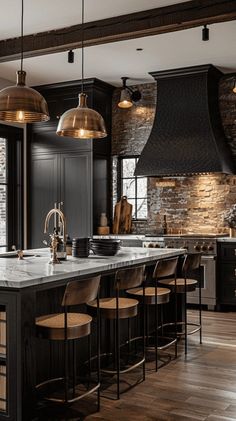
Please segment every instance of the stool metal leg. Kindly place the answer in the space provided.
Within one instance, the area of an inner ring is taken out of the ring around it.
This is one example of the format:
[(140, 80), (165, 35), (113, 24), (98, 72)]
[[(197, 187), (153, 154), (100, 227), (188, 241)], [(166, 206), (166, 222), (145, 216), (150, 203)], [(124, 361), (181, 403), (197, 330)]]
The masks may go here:
[(54, 374), (53, 363), (53, 354), (52, 349), (53, 351), (53, 346), (52, 341), (49, 341), (49, 345), (50, 361), (49, 359), (50, 363), (49, 372), (49, 377), (50, 379), (53, 378)]
[(163, 306), (161, 303), (160, 307), (161, 311), (161, 335), (164, 336), (163, 320)]
[(89, 333), (88, 338), (88, 352), (89, 358), (88, 371), (89, 377), (88, 381), (88, 385), (90, 384), (91, 376), (92, 367), (91, 366), (91, 357), (92, 359), (91, 352), (91, 336)]
[(73, 368), (73, 399), (75, 396), (76, 380), (77, 375), (76, 364), (76, 353), (75, 344), (75, 340), (73, 340), (72, 343), (72, 352), (73, 356), (72, 354)]
[(131, 327), (130, 318), (128, 318), (128, 355), (130, 354), (131, 350)]
[(143, 333), (143, 356), (144, 360), (143, 365), (143, 380), (145, 380), (145, 365), (146, 347), (146, 330), (145, 332), (146, 324), (146, 317), (145, 294), (145, 285), (143, 281), (143, 327), (142, 325)]
[(156, 373), (158, 370), (158, 312), (157, 295), (157, 282), (155, 279), (155, 367)]
[(119, 310), (119, 294), (118, 289), (117, 287), (116, 294), (116, 360), (117, 380), (117, 399), (120, 399), (120, 329)]
[(68, 312), (67, 306), (65, 306), (64, 317), (64, 326), (65, 330), (64, 335), (64, 368), (65, 386), (65, 403), (69, 402), (68, 401), (68, 379), (69, 373), (68, 354), (68, 348), (67, 323), (67, 310)]
[(146, 339), (147, 337), (146, 344), (148, 348), (149, 345), (149, 307), (150, 306), (146, 305)]
[[(138, 317), (135, 317), (135, 321), (134, 322), (135, 324), (135, 328), (137, 335), (139, 331)], [(135, 354), (137, 355), (138, 350), (137, 347), (137, 341), (134, 342), (135, 348)]]
[(199, 322), (200, 328), (199, 332), (200, 338), (200, 344), (202, 344), (202, 310), (201, 289), (201, 281), (199, 277)]
[(185, 321), (184, 319), (185, 326), (185, 330), (184, 334), (185, 338), (185, 356), (187, 353), (187, 291), (186, 278), (186, 274), (185, 277), (185, 281), (184, 298), (184, 305)]
[(176, 340), (175, 347), (175, 360), (177, 357), (177, 342), (178, 338), (177, 331), (177, 316), (178, 318), (177, 309), (177, 288), (176, 273), (175, 275), (175, 279), (174, 296), (174, 303), (175, 309), (174, 314), (175, 312), (175, 321), (174, 319), (175, 326), (175, 336)]
[(116, 325), (116, 320), (115, 318), (112, 322), (113, 326), (113, 331), (114, 345), (113, 356), (114, 354), (113, 363), (113, 367), (114, 371), (116, 370), (117, 366), (116, 356), (117, 342)]
[(101, 322), (100, 314), (99, 301), (99, 291), (98, 289), (97, 302), (97, 382), (99, 386), (97, 390), (97, 410), (100, 411), (100, 346), (101, 346), (100, 342)]

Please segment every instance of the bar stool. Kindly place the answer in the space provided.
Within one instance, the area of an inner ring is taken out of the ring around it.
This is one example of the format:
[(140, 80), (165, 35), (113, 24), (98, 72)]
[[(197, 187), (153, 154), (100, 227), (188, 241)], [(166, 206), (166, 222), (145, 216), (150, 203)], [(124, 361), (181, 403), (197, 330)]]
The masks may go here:
[[(69, 307), (84, 304), (88, 301), (96, 299), (97, 305), (97, 311), (96, 315), (98, 322), (100, 317), (99, 310), (99, 294), (100, 276), (96, 276), (91, 278), (79, 281), (72, 281), (67, 283), (61, 305), (64, 311), (61, 313), (44, 315), (36, 318), (35, 322), (36, 326), (36, 332), (38, 337), (52, 341), (64, 341), (64, 376), (47, 380), (37, 385), (36, 390), (41, 391), (47, 385), (53, 385), (58, 382), (64, 382), (64, 392), (62, 397), (57, 397), (52, 394), (48, 396), (43, 395), (44, 399), (58, 403), (66, 404), (70, 404), (77, 401), (94, 392), (97, 391), (98, 411), (100, 407), (100, 342), (99, 321), (97, 324), (97, 379), (96, 383), (92, 388), (88, 389), (82, 394), (76, 396), (76, 377), (77, 373), (76, 366), (76, 353), (75, 344), (77, 340), (83, 337), (90, 337), (91, 333), (91, 329), (92, 317), (85, 313), (69, 312)], [(69, 376), (69, 343), (73, 343), (73, 355), (72, 359), (73, 367), (73, 375), (72, 382)], [(69, 386), (72, 383), (72, 387)]]
[[(139, 286), (143, 284), (145, 266), (139, 266), (139, 267), (117, 270), (115, 277), (115, 297), (101, 298), (99, 299), (100, 313), (101, 319), (110, 320), (115, 320), (115, 365), (114, 370), (108, 368), (100, 370), (104, 373), (113, 375), (115, 374), (117, 378), (117, 391), (116, 396), (118, 400), (120, 397), (120, 375), (128, 372), (136, 368), (141, 365), (143, 366), (143, 380), (145, 380), (145, 321), (143, 318), (143, 342), (142, 357), (134, 364), (122, 369), (121, 368), (120, 347), (121, 349), (120, 338), (120, 320), (129, 319), (136, 317), (138, 313), (139, 300), (124, 297), (120, 297), (120, 291)], [(91, 315), (96, 316), (97, 301), (93, 301), (88, 303), (88, 310)]]
[[(184, 294), (184, 322), (180, 321), (177, 322), (177, 325), (184, 325), (184, 332), (177, 332), (177, 335), (180, 337), (184, 336), (185, 342), (185, 354), (187, 354), (187, 336), (195, 333), (199, 331), (200, 339), (200, 344), (202, 344), (202, 318), (201, 311), (202, 313), (201, 296), (201, 288), (200, 271), (201, 257), (201, 253), (187, 253), (184, 258), (182, 269), (182, 277), (180, 278), (163, 280), (159, 281), (159, 283), (168, 287), (176, 294)], [(187, 321), (187, 293), (195, 290), (198, 284), (199, 291), (199, 323), (191, 323)], [(192, 275), (192, 272), (198, 270), (199, 272), (199, 281), (195, 279), (188, 277)], [(195, 328), (188, 332), (187, 330), (187, 326), (195, 326)]]
[[(162, 288), (157, 286), (158, 280), (164, 277), (168, 277), (172, 276), (176, 277), (176, 272), (178, 260), (178, 257), (157, 261), (152, 277), (154, 282), (154, 286), (145, 286), (144, 289), (139, 287), (127, 290), (126, 292), (130, 295), (136, 298), (145, 302), (148, 316), (149, 306), (155, 306), (155, 334), (154, 332), (155, 342), (154, 346), (155, 350), (155, 365), (156, 372), (158, 369), (158, 351), (169, 348), (171, 345), (175, 344), (175, 358), (177, 358), (177, 337), (173, 338), (162, 338), (168, 340), (160, 346), (159, 342), (158, 331), (160, 326), (162, 329), (163, 321), (163, 305), (168, 303), (169, 301), (171, 290), (167, 288)], [(158, 306), (162, 307), (161, 308), (161, 326), (158, 325)], [(147, 340), (149, 337), (148, 328), (147, 326), (146, 336)]]

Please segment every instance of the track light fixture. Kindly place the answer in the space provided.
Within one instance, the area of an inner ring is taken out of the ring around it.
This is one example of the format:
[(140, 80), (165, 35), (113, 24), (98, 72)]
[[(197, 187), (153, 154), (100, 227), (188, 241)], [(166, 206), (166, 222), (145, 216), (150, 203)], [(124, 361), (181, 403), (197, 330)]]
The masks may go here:
[(234, 85), (232, 90), (236, 95), (236, 77), (234, 80)]
[(202, 40), (204, 41), (208, 41), (209, 39), (209, 27), (208, 29), (207, 25), (204, 25), (203, 29), (202, 30)]
[(130, 78), (126, 77), (122, 77), (121, 79), (123, 83), (123, 86), (121, 91), (120, 98), (118, 105), (119, 108), (128, 108), (132, 107), (133, 103), (139, 101), (141, 98), (141, 94), (139, 90), (137, 89), (132, 89), (126, 85), (126, 81)]
[(68, 53), (68, 63), (74, 63), (74, 54), (73, 50), (69, 50)]

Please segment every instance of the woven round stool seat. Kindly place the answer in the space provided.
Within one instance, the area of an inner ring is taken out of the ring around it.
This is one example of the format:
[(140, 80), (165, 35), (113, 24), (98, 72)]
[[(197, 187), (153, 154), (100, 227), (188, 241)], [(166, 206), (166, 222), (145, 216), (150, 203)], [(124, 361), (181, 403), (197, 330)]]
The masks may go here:
[[(145, 303), (149, 305), (155, 305), (156, 303), (155, 293), (157, 292), (157, 304), (162, 304), (167, 303), (169, 302), (169, 298), (171, 291), (170, 289), (166, 288), (157, 287), (157, 290), (153, 287), (149, 286), (151, 287), (145, 287)], [(144, 288), (140, 287), (139, 288), (135, 288), (127, 290), (126, 293), (135, 296), (142, 301), (143, 297), (143, 289)]]
[[(36, 320), (37, 335), (46, 339), (57, 340), (65, 340), (65, 320), (64, 313), (60, 313), (58, 314), (51, 314), (38, 317)], [(81, 313), (67, 313), (67, 339), (78, 339), (84, 336), (89, 335), (91, 331), (91, 327), (92, 317), (89, 315)]]
[[(134, 317), (137, 315), (138, 307), (139, 302), (137, 300), (128, 298), (118, 297), (118, 303), (119, 311), (118, 309), (119, 318), (123, 319), (126, 318)], [(115, 319), (117, 314), (116, 305), (116, 298), (113, 297), (109, 298), (103, 298), (99, 300), (100, 311), (101, 317), (109, 319)], [(97, 301), (92, 301), (87, 304), (90, 314), (95, 314), (97, 307)]]
[[(185, 282), (186, 280), (186, 291), (189, 292), (194, 291), (198, 282), (197, 280), (188, 278), (189, 279), (181, 278), (177, 278), (176, 281), (176, 292), (179, 293), (184, 293), (185, 291)], [(172, 289), (173, 291), (175, 288), (175, 279), (167, 279), (159, 281), (159, 283), (166, 286), (167, 287)]]

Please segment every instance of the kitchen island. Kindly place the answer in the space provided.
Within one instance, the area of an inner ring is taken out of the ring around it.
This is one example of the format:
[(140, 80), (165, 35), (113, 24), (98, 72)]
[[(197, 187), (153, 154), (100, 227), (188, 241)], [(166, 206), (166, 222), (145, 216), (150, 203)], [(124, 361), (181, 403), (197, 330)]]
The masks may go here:
[[(60, 303), (66, 283), (70, 280), (77, 279), (82, 279), (98, 274), (102, 275), (102, 289), (105, 293), (108, 284), (110, 289), (116, 269), (132, 267), (139, 265), (154, 265), (157, 260), (184, 254), (184, 249), (158, 249), (128, 248), (121, 248), (116, 256), (109, 257), (92, 255), (87, 258), (74, 258), (69, 256), (67, 260), (59, 264), (53, 265), (49, 263), (50, 258), (49, 249), (27, 250), (24, 260), (18, 260), (13, 254), (0, 255), (0, 333), (1, 337), (0, 360), (0, 420), (19, 421), (31, 420), (31, 409), (35, 404), (35, 386), (49, 370), (57, 372), (62, 356), (60, 345), (56, 350), (56, 356), (52, 367), (48, 367), (49, 344), (45, 341), (36, 340), (35, 329), (35, 316), (61, 311)], [(4, 344), (4, 335), (6, 331), (6, 339)]]

